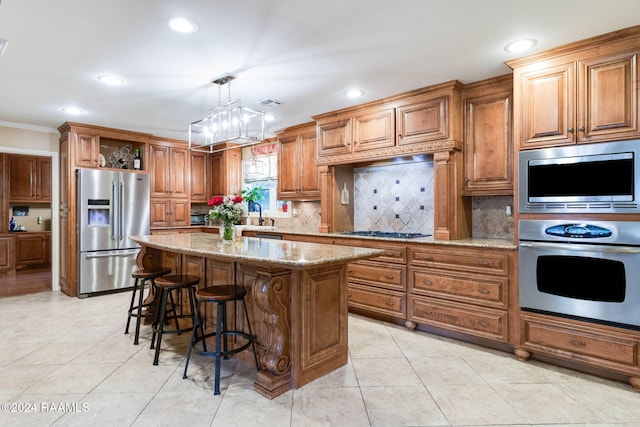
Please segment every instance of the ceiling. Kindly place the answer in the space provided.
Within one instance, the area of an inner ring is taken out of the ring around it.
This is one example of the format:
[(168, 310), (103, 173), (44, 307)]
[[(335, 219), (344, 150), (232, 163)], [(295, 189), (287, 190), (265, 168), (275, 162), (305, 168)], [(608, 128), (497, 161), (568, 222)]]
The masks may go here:
[[(639, 24), (640, 4), (637, 0), (395, 0), (120, 0), (98, 1), (76, 0), (0, 0), (0, 38), (9, 42), (0, 61), (0, 125), (48, 130), (70, 121), (151, 133), (186, 140), (188, 123), (204, 117), (218, 102), (218, 88), (210, 80), (227, 72), (237, 75), (231, 86), (231, 98), (240, 98), (244, 106), (259, 109), (278, 117), (267, 125), (267, 136), (274, 130), (310, 121), (311, 116), (455, 79), (467, 83), (511, 72), (504, 61), (521, 55), (508, 54), (503, 48), (512, 39), (533, 38), (538, 41), (531, 53)], [(176, 16), (188, 17), (199, 25), (199, 31), (188, 35), (170, 31), (167, 21)], [(124, 86), (107, 87), (97, 80), (97, 74), (114, 73), (126, 79)], [(364, 96), (354, 101), (343, 94), (354, 86), (364, 90)], [(61, 110), (66, 106), (77, 106), (85, 112), (72, 117)], [(268, 98), (283, 103), (279, 106), (263, 107), (258, 103)], [(223, 103), (229, 94), (223, 89)]]

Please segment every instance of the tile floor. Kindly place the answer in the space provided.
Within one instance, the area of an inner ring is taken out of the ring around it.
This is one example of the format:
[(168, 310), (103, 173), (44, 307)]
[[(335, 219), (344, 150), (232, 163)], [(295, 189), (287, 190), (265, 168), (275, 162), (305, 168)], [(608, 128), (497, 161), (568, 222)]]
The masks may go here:
[(627, 384), (604, 380), (537, 362), (519, 362), (511, 355), (351, 315), (349, 329), (350, 359), (348, 365), (299, 389), (269, 401), (252, 390), (255, 367), (236, 359), (223, 363), (222, 395), (214, 396), (212, 390), (212, 361), (193, 356), (188, 379), (182, 380), (187, 335), (164, 339), (160, 366), (152, 366), (148, 327), (144, 327), (140, 345), (134, 347), (132, 335), (123, 335), (129, 293), (123, 293), (78, 300), (53, 291), (0, 299), (0, 380), (0, 426), (305, 426), (591, 426), (640, 426), (640, 395)]

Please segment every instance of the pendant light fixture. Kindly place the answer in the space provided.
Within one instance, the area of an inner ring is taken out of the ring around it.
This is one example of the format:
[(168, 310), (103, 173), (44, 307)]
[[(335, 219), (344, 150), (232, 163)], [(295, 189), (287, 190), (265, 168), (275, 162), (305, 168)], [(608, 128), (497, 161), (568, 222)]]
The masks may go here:
[[(191, 123), (189, 127), (189, 146), (190, 150), (210, 152), (215, 152), (230, 148), (258, 143), (264, 139), (264, 113), (242, 106), (240, 99), (231, 101), (231, 83), (236, 77), (231, 74), (225, 74), (211, 81), (218, 86), (218, 106), (211, 109), (207, 117)], [(226, 103), (222, 104), (222, 86), (227, 86), (228, 96)]]

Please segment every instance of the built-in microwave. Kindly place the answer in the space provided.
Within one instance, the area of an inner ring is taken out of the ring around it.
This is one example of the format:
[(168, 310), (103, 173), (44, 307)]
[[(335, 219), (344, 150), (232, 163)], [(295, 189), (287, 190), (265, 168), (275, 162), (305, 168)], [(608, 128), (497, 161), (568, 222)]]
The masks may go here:
[(585, 144), (523, 151), (519, 153), (519, 211), (526, 213), (640, 213), (640, 205), (638, 201), (640, 182), (640, 140)]

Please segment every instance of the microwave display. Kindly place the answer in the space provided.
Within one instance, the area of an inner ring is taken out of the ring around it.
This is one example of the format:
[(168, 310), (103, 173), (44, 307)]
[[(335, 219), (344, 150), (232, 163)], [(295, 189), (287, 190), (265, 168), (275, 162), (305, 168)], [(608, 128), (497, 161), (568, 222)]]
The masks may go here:
[[(566, 162), (530, 161), (528, 169), (528, 189), (529, 201), (553, 201), (556, 197), (565, 201), (569, 200), (580, 201), (584, 198), (601, 201), (605, 200), (628, 201), (633, 200), (634, 186), (634, 161), (632, 153), (626, 153), (617, 157), (623, 157), (598, 160), (593, 161), (587, 158), (583, 158), (575, 162)], [(598, 158), (603, 156), (592, 156)]]

